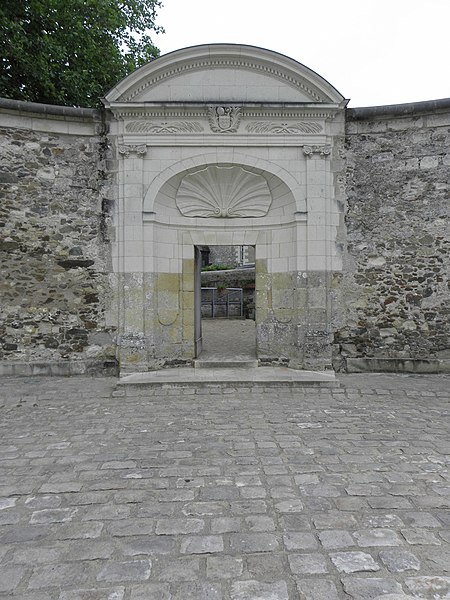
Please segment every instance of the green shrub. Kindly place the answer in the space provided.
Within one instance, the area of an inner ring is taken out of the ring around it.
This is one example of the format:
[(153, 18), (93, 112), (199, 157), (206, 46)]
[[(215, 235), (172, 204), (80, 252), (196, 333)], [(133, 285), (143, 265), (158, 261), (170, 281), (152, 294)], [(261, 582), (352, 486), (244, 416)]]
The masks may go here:
[(231, 270), (234, 268), (230, 266), (229, 266), (213, 264), (214, 265), (209, 265), (207, 266), (202, 268), (202, 271), (212, 271), (227, 270)]

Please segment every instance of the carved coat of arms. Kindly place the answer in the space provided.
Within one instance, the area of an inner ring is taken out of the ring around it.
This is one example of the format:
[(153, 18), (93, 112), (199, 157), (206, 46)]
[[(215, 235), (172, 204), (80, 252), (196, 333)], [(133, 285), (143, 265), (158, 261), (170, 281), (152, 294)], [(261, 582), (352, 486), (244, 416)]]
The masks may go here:
[(212, 131), (218, 133), (232, 133), (237, 131), (240, 122), (242, 107), (238, 106), (224, 105), (212, 105), (208, 107), (208, 115), (210, 126)]

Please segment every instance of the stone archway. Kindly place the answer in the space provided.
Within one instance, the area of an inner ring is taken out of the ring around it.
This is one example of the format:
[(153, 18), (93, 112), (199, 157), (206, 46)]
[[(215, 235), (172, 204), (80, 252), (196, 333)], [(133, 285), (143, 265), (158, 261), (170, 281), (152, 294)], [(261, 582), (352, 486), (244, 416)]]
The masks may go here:
[(220, 45), (188, 48), (153, 61), (120, 83), (106, 97), (106, 105), (112, 112), (111, 141), (116, 145), (118, 155), (116, 233), (114, 268), (117, 278), (117, 308), (121, 333), (119, 341), (121, 370), (125, 372), (189, 363), (195, 356), (194, 252), (197, 245), (252, 245), (256, 247), (257, 329), (258, 357), (263, 363), (282, 362), (300, 368), (325, 368), (331, 364), (330, 336), (333, 311), (333, 282), (341, 267), (337, 241), (340, 224), (340, 171), (343, 165), (340, 155), (344, 123), (345, 100), (330, 84), (302, 65), (273, 52), (246, 46)]

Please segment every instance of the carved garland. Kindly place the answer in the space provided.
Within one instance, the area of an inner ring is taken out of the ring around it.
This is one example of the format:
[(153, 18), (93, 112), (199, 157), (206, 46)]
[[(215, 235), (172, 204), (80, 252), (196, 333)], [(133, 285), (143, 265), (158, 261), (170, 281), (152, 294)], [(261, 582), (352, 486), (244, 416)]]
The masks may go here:
[(251, 133), (265, 133), (280, 134), (319, 133), (323, 128), (319, 123), (313, 122), (282, 123), (253, 122), (247, 125), (246, 130)]
[(142, 133), (165, 134), (170, 134), (179, 132), (190, 133), (203, 132), (203, 128), (201, 124), (197, 122), (176, 122), (178, 121), (170, 122), (165, 121), (158, 123), (143, 121), (132, 121), (126, 125), (126, 131), (132, 133)]
[[(199, 122), (177, 121), (164, 121), (157, 123), (149, 121), (133, 121), (126, 124), (125, 130), (129, 133), (143, 133), (162, 134), (185, 133), (200, 133), (204, 131), (203, 127)], [(238, 130), (242, 115), (242, 106), (220, 105), (210, 105), (208, 108), (208, 119), (212, 131), (216, 133), (234, 133)], [(313, 134), (321, 132), (323, 129), (322, 125), (316, 122), (278, 123), (261, 121), (250, 123), (246, 126), (246, 130), (250, 133), (289, 134)]]

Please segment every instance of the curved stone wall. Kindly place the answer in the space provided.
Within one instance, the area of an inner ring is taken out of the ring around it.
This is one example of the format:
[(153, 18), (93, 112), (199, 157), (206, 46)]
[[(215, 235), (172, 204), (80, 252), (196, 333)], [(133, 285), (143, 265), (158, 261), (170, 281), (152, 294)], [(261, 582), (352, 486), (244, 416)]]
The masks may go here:
[(335, 368), (349, 371), (372, 370), (449, 372), (450, 368), (450, 295), (449, 291), (450, 241), (449, 237), (450, 129), (450, 99), (412, 104), (347, 110), (346, 137), (347, 202), (346, 220), (347, 248), (342, 286), (342, 319), (335, 334)]
[[(111, 157), (106, 130), (108, 118), (94, 110), (46, 106), (8, 100), (0, 100), (0, 181), (1, 271), (0, 374), (71, 374), (116, 368), (116, 347), (117, 309), (112, 306), (115, 295), (111, 262), (111, 221), (116, 196), (115, 177), (117, 166)], [(450, 99), (415, 104), (347, 110), (345, 162), (347, 168), (345, 234), (338, 240), (339, 252), (343, 251), (344, 272), (336, 275), (331, 291), (334, 308), (334, 369), (356, 371), (373, 370), (449, 372), (450, 361), (449, 225)]]
[(111, 200), (109, 193), (108, 153), (101, 116), (97, 111), (2, 100), (0, 104), (0, 176), (1, 274), (0, 374), (67, 374), (115, 370), (114, 324), (108, 318), (110, 253), (108, 238), (108, 225)]

